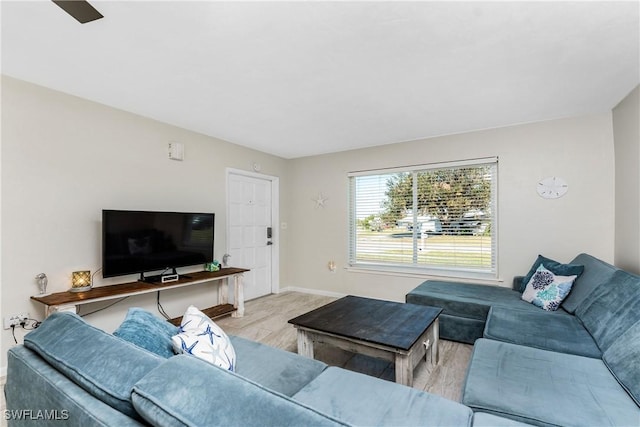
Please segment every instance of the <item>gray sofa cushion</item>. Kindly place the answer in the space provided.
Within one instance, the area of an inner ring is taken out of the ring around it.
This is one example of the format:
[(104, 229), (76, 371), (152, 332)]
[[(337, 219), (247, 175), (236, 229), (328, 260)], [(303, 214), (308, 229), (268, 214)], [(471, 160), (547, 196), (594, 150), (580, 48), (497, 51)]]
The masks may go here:
[(265, 388), (233, 372), (218, 367), (191, 356), (179, 355), (167, 360), (135, 384), (132, 396), (133, 405), (146, 421), (155, 426), (255, 426), (336, 426), (345, 424), (294, 401), (285, 396)]
[(640, 418), (640, 409), (616, 380), (601, 360), (555, 352), (480, 338), (475, 344), (463, 391), (462, 402), (476, 411), (487, 412), (524, 422), (538, 425), (587, 426), (618, 426), (637, 425)]
[(354, 425), (381, 426), (462, 426), (471, 424), (472, 411), (460, 404), (425, 392), (365, 375), (334, 367), (330, 367), (296, 394), (293, 399)]
[[(617, 379), (640, 407), (640, 321), (638, 321), (615, 341), (607, 350), (603, 356), (603, 360)], [(640, 418), (637, 423), (640, 425)]]
[(324, 363), (310, 358), (302, 357), (296, 354), (235, 336), (229, 336), (237, 355), (236, 368), (236, 373), (265, 387), (288, 396), (291, 396), (316, 377), (328, 366)]
[(571, 291), (563, 302), (561, 307), (568, 312), (573, 314), (581, 303), (591, 294), (593, 290), (601, 284), (609, 280), (617, 268), (599, 259), (584, 253), (579, 255), (571, 261), (571, 264), (584, 265), (584, 271), (575, 281)]
[(484, 338), (492, 339), (542, 349), (595, 358), (601, 358), (602, 353), (589, 333), (576, 316), (554, 316), (542, 310), (536, 312), (517, 310), (500, 307), (493, 307), (489, 313), (484, 331)]
[(623, 333), (640, 319), (640, 277), (634, 275), (618, 269), (608, 281), (595, 289), (583, 302), (576, 311), (576, 315), (581, 321), (594, 338), (600, 348), (604, 352)]
[(39, 327), (25, 336), (24, 345), (38, 354), (50, 364), (92, 395), (127, 415), (134, 417), (138, 416), (131, 403), (130, 396), (133, 384), (161, 363), (163, 359), (132, 344), (87, 324), (83, 319), (72, 313), (62, 312), (53, 314), (43, 321)]
[[(7, 380), (4, 388), (6, 399), (6, 416), (15, 411), (23, 411), (16, 413), (24, 415), (23, 419), (13, 419), (8, 422), (10, 426), (40, 426), (51, 425), (84, 427), (85, 426), (119, 426), (126, 427), (143, 425), (137, 421), (89, 394), (79, 386), (53, 367), (37, 354), (23, 345), (19, 345), (10, 349), (7, 354), (8, 358)], [(45, 411), (55, 419), (36, 418)], [(26, 410), (32, 411), (31, 417), (27, 416)]]

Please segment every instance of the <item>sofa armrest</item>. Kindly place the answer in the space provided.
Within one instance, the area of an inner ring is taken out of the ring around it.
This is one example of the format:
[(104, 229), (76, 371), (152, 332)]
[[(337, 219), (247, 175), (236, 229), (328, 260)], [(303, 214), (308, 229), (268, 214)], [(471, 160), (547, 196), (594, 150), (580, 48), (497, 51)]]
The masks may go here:
[(512, 285), (512, 289), (522, 293), (524, 285), (522, 282), (525, 276), (514, 276)]

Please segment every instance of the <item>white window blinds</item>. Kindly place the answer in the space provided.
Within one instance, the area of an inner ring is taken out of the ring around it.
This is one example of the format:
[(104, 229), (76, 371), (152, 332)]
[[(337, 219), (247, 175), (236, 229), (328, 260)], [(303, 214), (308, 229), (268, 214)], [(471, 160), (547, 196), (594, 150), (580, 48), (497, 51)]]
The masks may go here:
[(349, 173), (350, 187), (350, 243), (349, 254), (351, 266), (370, 267), (396, 267), (423, 270), (449, 270), (483, 273), (495, 276), (497, 272), (497, 217), (497, 158), (492, 158), (364, 172)]

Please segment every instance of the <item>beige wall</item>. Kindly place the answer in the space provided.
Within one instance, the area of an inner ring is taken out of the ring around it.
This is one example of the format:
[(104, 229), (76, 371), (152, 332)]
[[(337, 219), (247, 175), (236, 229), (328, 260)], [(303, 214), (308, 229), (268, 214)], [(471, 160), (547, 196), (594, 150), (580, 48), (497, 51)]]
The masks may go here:
[(617, 266), (640, 274), (640, 86), (638, 86), (613, 109), (613, 128), (615, 144), (615, 156), (616, 172), (615, 176), (616, 190), (616, 209), (615, 262)]
[[(227, 167), (249, 170), (253, 162), (260, 163), (264, 174), (286, 177), (286, 160), (138, 116), (10, 78), (2, 78), (2, 315), (28, 312), (41, 320), (43, 307), (28, 298), (38, 292), (34, 276), (42, 271), (48, 275), (50, 293), (69, 289), (72, 270), (96, 270), (101, 264), (101, 209), (128, 209), (216, 212), (215, 256), (221, 258), (225, 251), (226, 209), (225, 171)], [(172, 315), (180, 315), (189, 303), (214, 305), (214, 284), (204, 284), (183, 290), (162, 293), (165, 310)], [(155, 295), (130, 298), (108, 310), (86, 317), (89, 322), (112, 331), (123, 319), (127, 307), (136, 305), (155, 310)], [(168, 141), (180, 141), (185, 145), (185, 160), (181, 162), (167, 159)], [(13, 343), (10, 331), (3, 331), (1, 368), (6, 365), (5, 352)], [(123, 282), (137, 277), (133, 276), (103, 280), (98, 273), (96, 285)], [(286, 203), (287, 195), (282, 193), (281, 203)], [(85, 311), (100, 307), (91, 305)]]
[[(299, 159), (290, 161), (290, 179), (286, 190), (291, 196), (288, 251), (282, 254), (286, 264), (288, 282), (281, 285), (327, 293), (364, 295), (402, 301), (406, 293), (425, 278), (363, 273), (345, 270), (347, 259), (347, 214), (348, 202), (347, 173), (353, 171), (494, 156), (499, 156), (498, 184), (499, 210), (499, 275), (503, 286), (509, 286), (514, 275), (524, 275), (539, 253), (561, 261), (569, 261), (580, 252), (588, 252), (609, 262), (613, 262), (614, 236), (614, 167), (611, 113), (538, 123), (443, 137)], [(555, 175), (563, 177), (570, 185), (567, 195), (557, 200), (541, 199), (536, 192), (536, 183), (542, 178)], [(320, 192), (328, 198), (325, 208), (316, 208), (313, 200)], [(338, 266), (336, 273), (328, 272), (328, 260), (335, 260)]]

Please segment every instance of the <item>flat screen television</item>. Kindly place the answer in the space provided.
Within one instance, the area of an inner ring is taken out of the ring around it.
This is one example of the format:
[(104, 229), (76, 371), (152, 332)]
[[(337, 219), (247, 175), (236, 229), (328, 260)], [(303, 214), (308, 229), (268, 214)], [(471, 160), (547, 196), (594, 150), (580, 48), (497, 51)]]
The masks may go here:
[(145, 278), (144, 273), (164, 270), (162, 274), (168, 271), (174, 274), (176, 268), (213, 262), (215, 213), (164, 212), (150, 211), (102, 210), (102, 260), (103, 278), (140, 273), (140, 280), (155, 281), (157, 277)]

